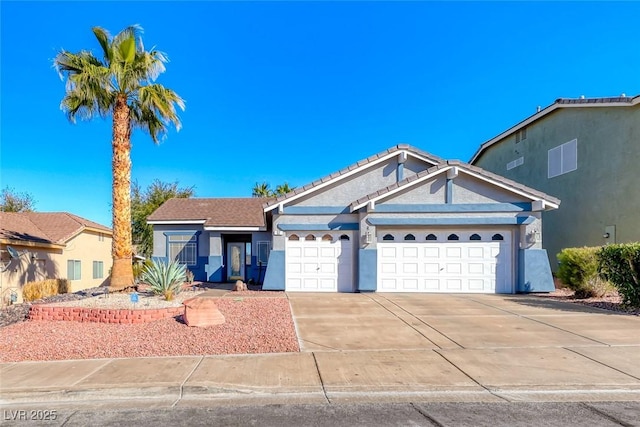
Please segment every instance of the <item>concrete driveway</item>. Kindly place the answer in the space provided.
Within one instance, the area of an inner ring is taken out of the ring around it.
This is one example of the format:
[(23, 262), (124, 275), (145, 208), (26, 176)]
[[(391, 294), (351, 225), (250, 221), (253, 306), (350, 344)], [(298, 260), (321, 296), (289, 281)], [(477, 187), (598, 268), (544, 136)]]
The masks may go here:
[(599, 392), (627, 390), (637, 399), (640, 388), (640, 318), (526, 295), (377, 294), (324, 294), (288, 293), (298, 333), (301, 351), (313, 353), (326, 390), (330, 392), (350, 391), (393, 390), (396, 384), (399, 389), (419, 392), (426, 385), (432, 390), (472, 390), (480, 387), (519, 400), (518, 392), (527, 393), (527, 401), (539, 390), (541, 399), (568, 399), (567, 394), (574, 390)]

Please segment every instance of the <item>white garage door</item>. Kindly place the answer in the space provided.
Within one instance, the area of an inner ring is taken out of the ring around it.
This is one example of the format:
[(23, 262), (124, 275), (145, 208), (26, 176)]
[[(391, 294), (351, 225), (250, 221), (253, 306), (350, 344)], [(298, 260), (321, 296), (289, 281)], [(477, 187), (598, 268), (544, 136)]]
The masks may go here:
[(286, 247), (286, 265), (285, 290), (290, 291), (333, 292), (353, 292), (353, 250), (351, 233), (339, 232), (323, 232), (309, 233), (305, 232), (298, 234), (291, 234), (287, 236)]
[(378, 241), (378, 280), (377, 291), (382, 292), (448, 292), (481, 293), (513, 293), (512, 266), (511, 231), (462, 231), (448, 230), (436, 232), (413, 231), (409, 232), (379, 232)]

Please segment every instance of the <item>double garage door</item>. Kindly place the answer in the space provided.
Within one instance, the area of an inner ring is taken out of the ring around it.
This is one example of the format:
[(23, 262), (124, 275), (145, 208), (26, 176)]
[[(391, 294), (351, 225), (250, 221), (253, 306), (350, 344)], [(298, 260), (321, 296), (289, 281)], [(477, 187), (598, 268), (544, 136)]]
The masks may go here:
[(512, 239), (510, 231), (503, 230), (483, 231), (465, 231), (447, 230), (436, 232), (417, 231), (394, 231), (378, 233), (377, 292), (431, 292), (492, 293), (512, 293), (512, 272), (513, 256), (511, 243)]
[(287, 235), (286, 250), (285, 290), (290, 291), (331, 292), (353, 292), (354, 279), (353, 274), (353, 249), (351, 233), (339, 232), (304, 232)]

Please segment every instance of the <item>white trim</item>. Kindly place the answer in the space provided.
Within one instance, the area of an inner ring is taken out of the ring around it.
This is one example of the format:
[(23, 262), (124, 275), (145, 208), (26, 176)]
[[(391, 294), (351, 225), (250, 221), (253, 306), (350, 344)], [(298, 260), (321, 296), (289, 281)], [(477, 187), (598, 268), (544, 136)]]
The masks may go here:
[(147, 221), (147, 224), (154, 225), (171, 225), (192, 224), (203, 224), (207, 221), (205, 220), (154, 220), (156, 221), (152, 220), (151, 221)]
[[(450, 169), (456, 169), (458, 173), (462, 172), (511, 192), (533, 200), (533, 201), (540, 200), (539, 197), (506, 185), (494, 180), (475, 173), (460, 166), (448, 166), (419, 178), (404, 185), (398, 187), (390, 191), (359, 204), (351, 208), (351, 213), (370, 203), (383, 199), (413, 186), (426, 180), (430, 179), (439, 174), (446, 172), (448, 176)], [(559, 207), (558, 205), (546, 200), (545, 201), (545, 206), (555, 209)]]
[(206, 231), (266, 231), (266, 227), (246, 226), (248, 227), (236, 226), (205, 226), (204, 229)]
[(392, 152), (375, 160), (370, 161), (347, 172), (312, 187), (307, 190), (293, 196), (287, 198), (279, 202), (265, 208), (264, 209), (265, 213), (280, 207), (285, 204), (307, 195), (342, 180), (368, 168), (376, 165), (384, 161), (397, 156), (402, 155), (402, 152), (433, 165), (437, 165), (438, 163), (405, 149)]

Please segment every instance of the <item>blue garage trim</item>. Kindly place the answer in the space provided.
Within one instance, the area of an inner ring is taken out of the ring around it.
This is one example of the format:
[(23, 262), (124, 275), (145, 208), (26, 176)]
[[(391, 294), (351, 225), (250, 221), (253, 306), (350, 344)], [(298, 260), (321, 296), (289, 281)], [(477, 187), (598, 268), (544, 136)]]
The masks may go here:
[(459, 213), (478, 212), (515, 212), (532, 211), (531, 203), (479, 203), (475, 204), (376, 204), (375, 212), (388, 213), (428, 213), (455, 212)]
[(264, 281), (262, 288), (264, 290), (285, 290), (285, 251), (271, 250), (268, 260)]
[(277, 228), (283, 231), (318, 231), (345, 230), (359, 230), (359, 223), (349, 223), (335, 222), (337, 223), (321, 224), (278, 224)]
[(377, 290), (377, 249), (359, 249), (358, 286), (358, 291), (364, 292), (375, 291)]
[(555, 290), (555, 287), (552, 276), (547, 251), (543, 249), (523, 249), (519, 251), (519, 279), (517, 292), (551, 292)]
[(414, 226), (439, 225), (519, 225), (532, 223), (536, 217), (528, 216), (510, 217), (505, 218), (497, 217), (487, 217), (441, 218), (370, 218), (366, 220), (370, 225), (379, 226), (409, 225)]
[(284, 207), (283, 213), (293, 215), (303, 215), (326, 214), (337, 214), (350, 213), (349, 208), (344, 206), (293, 206), (289, 207)]
[(213, 282), (223, 282), (222, 268), (222, 264), (223, 258), (222, 256), (208, 256), (208, 263), (205, 269), (206, 270), (207, 280)]

